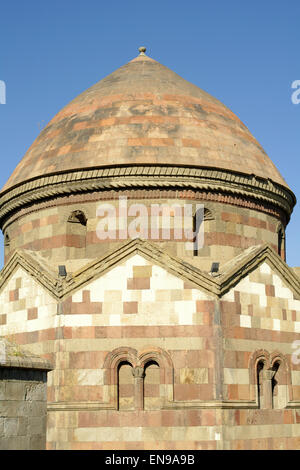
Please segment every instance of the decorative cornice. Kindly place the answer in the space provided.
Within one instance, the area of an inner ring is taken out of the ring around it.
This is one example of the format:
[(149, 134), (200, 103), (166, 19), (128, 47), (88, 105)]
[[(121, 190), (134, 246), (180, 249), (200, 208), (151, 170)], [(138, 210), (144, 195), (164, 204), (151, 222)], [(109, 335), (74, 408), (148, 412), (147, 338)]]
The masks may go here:
[[(162, 410), (175, 410), (198, 409), (260, 409), (257, 400), (209, 400), (205, 401), (191, 400), (189, 401), (170, 401), (161, 407)], [(116, 411), (118, 410), (117, 406), (102, 402), (69, 402), (49, 402), (47, 406), (47, 412), (60, 411), (94, 411), (107, 410)], [(290, 401), (284, 409), (300, 409), (300, 400), (296, 401)], [(130, 410), (133, 412), (137, 410)]]
[(270, 266), (291, 289), (298, 300), (300, 299), (300, 281), (294, 272), (277, 254), (268, 244), (266, 244), (256, 247), (252, 247), (244, 252), (242, 255), (238, 255), (235, 259), (224, 265), (219, 277), (220, 293), (221, 297), (223, 295), (233, 287), (244, 277), (250, 273), (265, 261), (267, 261)]
[(167, 271), (189, 283), (196, 289), (200, 289), (216, 298), (221, 297), (266, 260), (272, 268), (290, 288), (293, 292), (296, 299), (300, 299), (300, 281), (294, 272), (274, 251), (268, 244), (252, 247), (225, 265), (218, 275), (214, 276), (202, 271), (184, 260), (170, 255), (148, 241), (136, 239), (124, 243), (101, 258), (95, 260), (65, 278), (61, 278), (47, 267), (47, 260), (43, 260), (30, 252), (16, 252), (2, 270), (0, 278), (0, 291), (18, 266), (20, 266), (27, 272), (53, 296), (58, 302), (67, 298), (77, 290), (82, 288), (90, 282), (102, 276), (117, 265), (135, 254), (139, 254), (146, 259), (160, 266)]
[[(247, 409), (251, 408), (257, 409), (258, 405), (255, 401), (241, 400), (223, 401), (215, 400), (205, 401), (191, 400), (189, 401), (170, 401), (161, 407), (162, 410), (166, 410), (197, 409)], [(83, 411), (118, 410), (117, 406), (102, 402), (50, 402), (47, 406), (47, 411)], [(130, 410), (133, 412), (137, 410)]]
[(3, 226), (3, 220), (9, 217), (11, 213), (23, 207), (43, 200), (76, 194), (107, 190), (119, 190), (139, 188), (151, 189), (155, 188), (174, 189), (191, 189), (210, 192), (222, 192), (228, 194), (236, 194), (241, 196), (265, 202), (282, 209), (289, 217), (296, 202), (294, 194), (287, 188), (269, 180), (251, 175), (218, 169), (165, 166), (135, 166), (98, 168), (50, 175), (33, 179), (2, 192), (0, 199), (0, 222)]
[(25, 349), (19, 345), (5, 338), (1, 338), (0, 341), (1, 354), (0, 355), (0, 368), (9, 368), (32, 369), (48, 371), (53, 370), (53, 365), (49, 361), (30, 352)]

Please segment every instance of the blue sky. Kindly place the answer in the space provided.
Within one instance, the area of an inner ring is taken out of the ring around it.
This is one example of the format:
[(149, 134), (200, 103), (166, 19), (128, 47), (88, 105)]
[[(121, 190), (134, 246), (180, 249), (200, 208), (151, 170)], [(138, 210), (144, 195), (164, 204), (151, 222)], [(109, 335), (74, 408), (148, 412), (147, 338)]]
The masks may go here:
[[(296, 195), (300, 199), (299, 180), (300, 104), (292, 104), (292, 83), (300, 78), (299, 48), (300, 44), (300, 0), (278, 1), (270, 0), (245, 2), (234, 0), (203, 1), (199, 0), (153, 0), (146, 2), (134, 0), (84, 0), (53, 0), (49, 2), (38, 0), (11, 0), (0, 5), (0, 79), (6, 83), (6, 105), (0, 104), (0, 157), (1, 161), (0, 184), (1, 188), (17, 164), (40, 131), (57, 112), (72, 99), (87, 88), (136, 56), (139, 45), (145, 45), (149, 55), (220, 100), (238, 115), (264, 148)], [(300, 204), (295, 209), (287, 231), (287, 263), (292, 266), (300, 266), (299, 234), (300, 228)], [(4, 263), (1, 249), (0, 266)]]

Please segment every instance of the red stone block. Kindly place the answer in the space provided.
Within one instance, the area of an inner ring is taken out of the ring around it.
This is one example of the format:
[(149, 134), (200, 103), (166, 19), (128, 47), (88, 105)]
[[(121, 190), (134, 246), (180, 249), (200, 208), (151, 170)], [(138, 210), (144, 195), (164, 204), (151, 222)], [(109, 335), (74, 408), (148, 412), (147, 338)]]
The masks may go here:
[(237, 400), (239, 398), (238, 395), (238, 385), (234, 384), (229, 384), (227, 387), (228, 395), (228, 399), (231, 400)]
[(39, 332), (39, 341), (45, 341), (54, 340), (56, 337), (55, 333), (55, 329), (53, 328), (49, 328), (51, 329), (41, 330)]
[(138, 313), (138, 302), (136, 301), (126, 301), (128, 302), (123, 302), (123, 313), (126, 314), (134, 314)]
[(200, 313), (206, 312), (213, 313), (215, 309), (215, 305), (213, 301), (201, 300), (197, 300), (196, 303), (196, 311)]
[(130, 290), (135, 290), (150, 289), (150, 278), (129, 278), (127, 281), (127, 288)]
[(32, 331), (34, 332), (29, 332), (25, 333), (26, 337), (26, 343), (28, 343), (29, 344), (38, 342), (38, 339), (39, 331)]
[(27, 319), (29, 320), (36, 319), (38, 316), (38, 309), (35, 307), (27, 309)]
[(265, 291), (267, 296), (275, 297), (275, 289), (273, 285), (265, 285)]
[(19, 289), (13, 289), (15, 290), (10, 290), (9, 293), (9, 301), (14, 301), (19, 300)]
[(214, 410), (202, 410), (201, 415), (201, 425), (204, 426), (212, 426), (216, 425), (215, 412)]

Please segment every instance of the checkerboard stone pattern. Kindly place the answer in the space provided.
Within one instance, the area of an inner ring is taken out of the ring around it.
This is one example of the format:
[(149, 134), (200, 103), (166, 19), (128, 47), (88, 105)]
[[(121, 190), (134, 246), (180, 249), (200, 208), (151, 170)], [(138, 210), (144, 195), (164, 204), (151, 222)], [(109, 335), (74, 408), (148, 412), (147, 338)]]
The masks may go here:
[[(51, 294), (21, 267), (17, 267), (0, 292), (0, 334), (9, 337), (52, 362), (54, 370), (48, 373), (48, 418), (47, 445), (49, 449), (293, 449), (300, 446), (300, 414), (298, 409), (286, 405), (300, 399), (300, 365), (291, 361), (293, 341), (299, 339), (300, 323), (300, 302), (280, 276), (267, 262), (261, 264), (219, 299), (140, 255), (136, 254), (116, 265), (104, 274), (87, 282), (58, 304)], [(266, 357), (272, 356), (279, 345), (288, 367), (276, 385), (273, 407), (261, 409), (253, 407), (257, 394), (253, 354), (263, 350)]]

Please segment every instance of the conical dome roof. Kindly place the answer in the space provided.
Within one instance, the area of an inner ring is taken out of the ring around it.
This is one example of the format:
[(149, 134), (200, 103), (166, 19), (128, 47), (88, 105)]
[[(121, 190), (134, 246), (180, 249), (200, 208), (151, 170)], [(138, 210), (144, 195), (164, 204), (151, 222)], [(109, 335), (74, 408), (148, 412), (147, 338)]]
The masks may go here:
[(219, 101), (142, 52), (139, 56), (109, 75), (81, 94), (61, 110), (50, 122), (40, 134), (16, 168), (3, 189), (6, 190), (27, 180), (47, 175), (84, 169), (109, 166), (140, 165), (186, 165), (195, 167), (216, 168), (258, 176), (287, 187), (286, 183), (275, 166), (255, 139), (235, 114)]
[(49, 198), (68, 196), (76, 193), (139, 188), (177, 188), (212, 192), (220, 200), (230, 194), (265, 204), (278, 207), (284, 211), (288, 220), (296, 201), (295, 197), (275, 166), (259, 144), (239, 118), (221, 102), (161, 64), (145, 55), (144, 48), (140, 48), (140, 55), (91, 87), (74, 99), (53, 118), (36, 139), (12, 174), (0, 194), (0, 222), (2, 226), (9, 216), (29, 204), (35, 204)]

